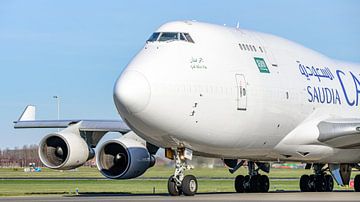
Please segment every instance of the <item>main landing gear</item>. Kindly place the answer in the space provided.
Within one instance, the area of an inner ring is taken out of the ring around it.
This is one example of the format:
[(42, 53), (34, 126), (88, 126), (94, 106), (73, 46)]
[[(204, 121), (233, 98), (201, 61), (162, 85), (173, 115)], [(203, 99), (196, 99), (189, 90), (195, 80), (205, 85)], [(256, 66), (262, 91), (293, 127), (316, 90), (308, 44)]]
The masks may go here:
[[(248, 193), (264, 192), (268, 192), (270, 183), (269, 184), (269, 179), (267, 175), (260, 175), (258, 171), (259, 171), (259, 168), (255, 169), (255, 163), (250, 161), (248, 163), (248, 169), (249, 175), (243, 176), (244, 175), (239, 175), (235, 178), (235, 182), (234, 184), (236, 192), (241, 193), (245, 192)], [(260, 164), (257, 166), (260, 167)]]
[(167, 157), (172, 155), (175, 160), (175, 170), (174, 175), (170, 176), (168, 180), (168, 191), (170, 195), (174, 196), (178, 196), (182, 194), (186, 196), (193, 196), (197, 193), (198, 185), (196, 177), (192, 175), (186, 175), (184, 174), (185, 170), (187, 170), (191, 168), (187, 163), (186, 159), (192, 156), (191, 151), (184, 149), (178, 149), (174, 151), (174, 150), (167, 149), (166, 152)]
[(302, 175), (300, 179), (300, 190), (303, 192), (331, 192), (333, 189), (334, 185), (334, 181), (332, 176), (328, 174), (325, 173), (324, 164), (315, 164), (313, 165), (314, 173), (316, 174), (308, 175)]

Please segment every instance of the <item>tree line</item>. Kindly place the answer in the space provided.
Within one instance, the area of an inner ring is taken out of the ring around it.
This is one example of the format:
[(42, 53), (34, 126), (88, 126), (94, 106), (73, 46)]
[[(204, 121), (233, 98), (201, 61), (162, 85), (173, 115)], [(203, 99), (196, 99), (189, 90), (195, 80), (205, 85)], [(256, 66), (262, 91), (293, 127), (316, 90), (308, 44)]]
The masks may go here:
[[(18, 167), (29, 167), (29, 164), (35, 164), (36, 167), (44, 167), (44, 165), (41, 161), (38, 154), (38, 145), (34, 144), (30, 145), (24, 145), (21, 149), (20, 147), (16, 147), (12, 149), (7, 148), (5, 149), (0, 149), (0, 167), (9, 167), (13, 168)], [(215, 159), (199, 157), (195, 156), (192, 161), (191, 164), (195, 166), (208, 167), (223, 167), (223, 162), (219, 159)], [(172, 165), (173, 162), (165, 158), (160, 156), (156, 156), (158, 165)], [(87, 166), (96, 167), (95, 157), (86, 162), (83, 166)]]
[[(44, 165), (41, 161), (38, 154), (38, 145), (34, 144), (30, 145), (24, 145), (22, 148), (16, 147), (12, 149), (7, 148), (5, 149), (0, 149), (0, 167), (4, 168), (12, 167), (10, 168), (23, 167), (29, 167), (31, 163), (32, 164), (35, 164), (36, 167), (44, 167)], [(88, 161), (83, 165), (92, 167), (96, 166), (95, 164), (95, 160), (94, 158)]]
[(7, 148), (5, 149), (0, 149), (0, 167), (28, 167), (30, 163), (35, 163), (36, 166), (40, 166), (41, 167), (43, 166), (38, 155), (38, 146), (34, 144), (32, 145), (24, 145), (22, 148), (16, 147), (12, 149)]

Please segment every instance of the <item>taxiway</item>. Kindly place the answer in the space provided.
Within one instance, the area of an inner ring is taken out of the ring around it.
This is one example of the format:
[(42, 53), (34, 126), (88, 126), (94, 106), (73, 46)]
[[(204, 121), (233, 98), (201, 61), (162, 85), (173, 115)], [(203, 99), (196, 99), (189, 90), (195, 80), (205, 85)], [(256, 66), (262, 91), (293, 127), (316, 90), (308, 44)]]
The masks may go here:
[(257, 201), (264, 201), (268, 202), (283, 201), (309, 202), (314, 201), (337, 201), (341, 202), (350, 201), (360, 201), (360, 193), (348, 192), (315, 193), (317, 192), (308, 193), (296, 192), (281, 192), (259, 193), (212, 193), (198, 194), (193, 197), (187, 197), (183, 196), (177, 197), (173, 197), (166, 195), (134, 195), (114, 194), (110, 195), (94, 194), (70, 196), (37, 196), (15, 197), (4, 197), (0, 198), (0, 202), (6, 201), (9, 202), (17, 201), (32, 202), (63, 202), (78, 201), (82, 202), (103, 201), (107, 202), (112, 201), (130, 201), (134, 202), (139, 201), (186, 201), (190, 202), (197, 201), (240, 201), (244, 202)]

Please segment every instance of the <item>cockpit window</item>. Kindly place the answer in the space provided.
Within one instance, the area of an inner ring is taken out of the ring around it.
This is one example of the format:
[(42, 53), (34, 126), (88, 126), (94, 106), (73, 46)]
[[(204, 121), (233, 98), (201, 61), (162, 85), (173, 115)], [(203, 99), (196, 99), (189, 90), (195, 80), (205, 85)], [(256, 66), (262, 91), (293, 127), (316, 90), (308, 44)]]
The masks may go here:
[(193, 39), (191, 37), (188, 33), (184, 33), (185, 36), (188, 42), (193, 43), (194, 43)]
[(180, 39), (180, 40), (185, 41), (186, 41), (186, 39), (184, 35), (184, 33), (179, 33)]
[(161, 34), (159, 40), (160, 41), (167, 41), (174, 40), (178, 40), (178, 33), (174, 32), (164, 32), (162, 33)]
[(157, 41), (162, 42), (179, 41), (184, 41), (192, 43), (194, 43), (193, 39), (190, 37), (189, 33), (171, 32), (156, 32), (151, 35), (151, 37), (146, 41), (149, 42), (153, 42)]
[(158, 38), (160, 34), (159, 32), (154, 32), (156, 33), (153, 33), (147, 41), (152, 42), (157, 41)]

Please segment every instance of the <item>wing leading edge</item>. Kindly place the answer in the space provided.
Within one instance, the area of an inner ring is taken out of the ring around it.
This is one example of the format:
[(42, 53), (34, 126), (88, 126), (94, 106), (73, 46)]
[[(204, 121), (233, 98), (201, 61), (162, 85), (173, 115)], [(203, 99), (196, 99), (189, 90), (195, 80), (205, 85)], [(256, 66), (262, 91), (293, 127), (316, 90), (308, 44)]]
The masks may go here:
[(84, 119), (64, 120), (35, 120), (35, 114), (36, 110), (35, 106), (29, 105), (25, 109), (18, 121), (14, 121), (14, 128), (18, 129), (23, 128), (66, 128), (74, 124), (79, 124), (79, 130), (81, 131), (98, 132), (96, 131), (103, 132), (115, 132), (126, 133), (132, 130), (126, 125), (126, 123), (121, 120), (88, 120)]

